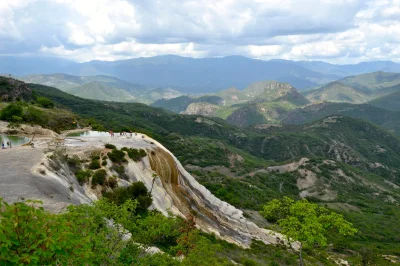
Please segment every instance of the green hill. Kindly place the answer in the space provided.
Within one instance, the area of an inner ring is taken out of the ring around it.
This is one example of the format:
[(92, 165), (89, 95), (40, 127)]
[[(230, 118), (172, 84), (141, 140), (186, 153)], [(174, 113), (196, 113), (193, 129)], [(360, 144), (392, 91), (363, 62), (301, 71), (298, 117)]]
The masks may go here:
[(196, 103), (208, 103), (214, 105), (221, 105), (224, 103), (224, 99), (218, 96), (210, 95), (207, 95), (199, 97), (182, 96), (174, 98), (168, 99), (161, 99), (154, 102), (151, 106), (156, 107), (160, 107), (171, 111), (175, 113), (180, 113), (186, 111), (187, 107), (191, 104)]
[(245, 127), (257, 124), (276, 124), (280, 123), (281, 118), (285, 116), (289, 110), (295, 108), (296, 106), (287, 103), (281, 102), (256, 102), (258, 103), (247, 104), (233, 111), (225, 120), (229, 123), (241, 127)]
[(81, 86), (88, 83), (95, 82), (103, 85), (107, 87), (111, 87), (123, 89), (130, 92), (135, 93), (139, 92), (147, 88), (137, 84), (133, 84), (129, 82), (110, 76), (99, 75), (95, 76), (76, 76), (59, 73), (55, 74), (30, 75), (21, 77), (19, 79), (25, 82), (39, 84), (57, 88), (63, 91), (67, 92), (71, 89)]
[(108, 101), (130, 102), (133, 101), (149, 104), (159, 99), (177, 97), (181, 95), (181, 93), (175, 90), (168, 88), (151, 88), (137, 84), (134, 84), (115, 77), (102, 75), (90, 76), (76, 76), (59, 73), (55, 74), (29, 75), (18, 78), (28, 83), (34, 83), (57, 88), (61, 90), (83, 98)]
[[(380, 254), (397, 254), (399, 246), (398, 227), (400, 194), (396, 186), (400, 185), (399, 175), (400, 165), (400, 140), (385, 130), (365, 121), (343, 116), (345, 113), (354, 116), (363, 116), (379, 122), (383, 118), (388, 119), (391, 114), (398, 117), (398, 113), (385, 110), (365, 104), (361, 105), (326, 103), (319, 105), (311, 105), (295, 110), (302, 113), (302, 122), (316, 120), (307, 124), (299, 125), (289, 125), (265, 129), (257, 127), (243, 129), (230, 125), (221, 119), (181, 115), (159, 108), (152, 107), (137, 103), (127, 103), (105, 102), (83, 99), (46, 86), (31, 84), (27, 85), (38, 95), (52, 99), (60, 107), (72, 110), (84, 118), (100, 124), (106, 129), (113, 129), (117, 132), (123, 129), (130, 129), (148, 134), (163, 143), (213, 194), (240, 208), (250, 209), (249, 215), (259, 208), (265, 201), (287, 195), (298, 199), (302, 195), (320, 204), (341, 212), (361, 230), (354, 238), (344, 240), (334, 235), (330, 236), (329, 241), (337, 252), (342, 252), (356, 263), (360, 262), (360, 254), (362, 248), (374, 249)], [(304, 157), (309, 158), (308, 162), (299, 164), (297, 168), (286, 164), (300, 161)], [(339, 112), (343, 115), (326, 117), (328, 112)], [(250, 251), (259, 250), (256, 242)], [(275, 168), (265, 169), (270, 166)]]
[(160, 99), (151, 104), (151, 106), (156, 107), (160, 107), (171, 111), (175, 113), (179, 113), (185, 111), (188, 105), (189, 105), (194, 102), (194, 99), (188, 96), (181, 96), (176, 98), (168, 99)]
[(380, 72), (375, 72), (353, 76), (347, 77), (338, 81), (341, 83), (350, 86), (354, 87), (364, 92), (369, 93), (373, 93), (377, 92), (382, 89), (400, 84), (400, 73), (390, 73), (384, 72), (378, 71)]
[(396, 111), (400, 111), (400, 90), (398, 91), (379, 98), (375, 99), (368, 103), (374, 106), (379, 107), (385, 109)]
[(342, 83), (338, 82), (332, 82), (318, 89), (309, 91), (303, 93), (310, 101), (317, 102), (327, 101), (336, 102), (359, 103), (364, 103), (368, 101), (371, 97), (370, 95), (354, 87), (346, 85)]
[(286, 83), (282, 83), (274, 81), (264, 81), (262, 82), (256, 82), (249, 85), (243, 92), (244, 94), (252, 100), (278, 101), (288, 102), (295, 105), (305, 105), (310, 102), (294, 88), (290, 84)]
[(336, 103), (326, 103), (315, 104), (291, 110), (285, 116), (281, 118), (281, 123), (286, 124), (301, 124), (311, 122), (328, 116), (335, 115), (347, 116), (359, 119), (362, 119), (386, 129), (397, 135), (400, 135), (400, 113), (395, 111), (386, 110), (369, 104), (360, 104)]
[(131, 94), (125, 90), (114, 87), (107, 86), (101, 83), (95, 82), (90, 82), (77, 87), (71, 88), (66, 91), (73, 95), (84, 98), (105, 101), (129, 102), (136, 101), (136, 98)]

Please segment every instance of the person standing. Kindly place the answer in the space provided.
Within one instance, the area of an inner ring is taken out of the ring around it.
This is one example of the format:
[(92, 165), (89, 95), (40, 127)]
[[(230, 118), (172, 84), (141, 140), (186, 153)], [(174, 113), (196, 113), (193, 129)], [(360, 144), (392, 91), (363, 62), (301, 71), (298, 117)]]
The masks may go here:
[(2, 141), (2, 149), (5, 149), (4, 141)]

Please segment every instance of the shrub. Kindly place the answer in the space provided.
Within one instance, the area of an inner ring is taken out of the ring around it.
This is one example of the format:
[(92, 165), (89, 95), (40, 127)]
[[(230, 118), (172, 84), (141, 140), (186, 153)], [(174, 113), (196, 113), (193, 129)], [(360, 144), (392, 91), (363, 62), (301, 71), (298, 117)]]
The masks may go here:
[(148, 207), (152, 204), (152, 198), (143, 182), (136, 182), (127, 187), (122, 187), (118, 188), (111, 192), (107, 192), (103, 195), (114, 203), (118, 205), (122, 205), (126, 201), (129, 199), (133, 200), (137, 200), (139, 204), (136, 210), (139, 212), (146, 212)]
[(139, 149), (129, 148), (124, 147), (124, 148), (120, 150), (122, 150), (126, 151), (128, 155), (132, 160), (136, 161), (136, 162), (141, 160), (141, 159), (147, 155), (147, 154), (143, 149)]
[(18, 116), (14, 116), (16, 115), (12, 116), (12, 117), (11, 121), (14, 122), (19, 123), (23, 121), (23, 118)]
[(77, 179), (79, 184), (82, 185), (87, 182), (90, 178), (92, 176), (93, 172), (89, 170), (78, 170), (75, 175)]
[(89, 169), (94, 169), (92, 170), (99, 169), (101, 167), (100, 164), (99, 160), (95, 160), (97, 159), (93, 160), (92, 161), (89, 165), (89, 167), (88, 165)]
[(100, 158), (100, 156), (98, 155), (94, 155), (90, 158), (93, 160), (99, 160)]
[(92, 177), (92, 186), (94, 186), (98, 184), (100, 185), (104, 185), (105, 183), (107, 174), (105, 170), (104, 169), (100, 169), (100, 170), (95, 171)]
[(119, 150), (115, 149), (112, 150), (112, 151), (108, 153), (108, 156), (112, 162), (117, 163), (126, 162), (125, 155), (124, 151)]
[(112, 144), (105, 144), (105, 148), (110, 149), (116, 149), (116, 146)]
[(105, 160), (103, 160), (101, 165), (104, 166), (108, 165), (107, 164), (107, 161)]
[(45, 112), (37, 108), (30, 106), (26, 109), (26, 110), (23, 115), (23, 117), (25, 121), (33, 124), (37, 124), (42, 126), (45, 127), (48, 121), (48, 117), (45, 113)]
[(22, 117), (23, 113), (23, 111), (22, 107), (18, 104), (11, 103), (1, 111), (0, 116), (0, 118), (1, 120), (12, 121), (13, 116), (18, 117)]
[(67, 164), (71, 171), (75, 173), (79, 170), (81, 169), (81, 162), (78, 156), (76, 155), (75, 155), (71, 157), (67, 156)]
[(119, 176), (121, 178), (125, 180), (127, 180), (130, 178), (126, 175), (125, 171), (125, 167), (122, 165), (113, 165), (110, 169), (116, 172)]
[(113, 176), (111, 177), (109, 177), (107, 181), (107, 185), (111, 188), (113, 189), (117, 187), (118, 186), (118, 182), (117, 177)]
[(49, 99), (45, 97), (38, 97), (37, 96), (36, 101), (41, 107), (46, 108), (53, 108), (54, 106), (54, 102)]

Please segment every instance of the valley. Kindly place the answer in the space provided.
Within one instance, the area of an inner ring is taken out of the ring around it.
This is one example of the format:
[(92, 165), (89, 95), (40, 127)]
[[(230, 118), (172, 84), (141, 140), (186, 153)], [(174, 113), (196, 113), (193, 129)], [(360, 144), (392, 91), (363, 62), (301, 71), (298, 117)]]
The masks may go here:
[(0, 266), (50, 265), (137, 266), (400, 266), (400, 0), (369, 0), (321, 1), (299, 0), (160, 1), (110, 0), (0, 0)]
[[(276, 228), (258, 213), (267, 201), (288, 196), (297, 200), (306, 199), (341, 214), (360, 231), (352, 237), (329, 235), (330, 249), (306, 250), (305, 259), (309, 264), (335, 265), (334, 258), (344, 259), (351, 264), (360, 263), (364, 249), (375, 254), (373, 260), (381, 266), (389, 262), (381, 255), (397, 257), (400, 248), (396, 223), (399, 219), (400, 185), (400, 116), (392, 93), (396, 95), (396, 81), (386, 82), (386, 76), (381, 74), (367, 85), (354, 77), (345, 85), (338, 80), (313, 91), (301, 92), (290, 84), (273, 81), (253, 82), (243, 90), (233, 88), (209, 94), (159, 98), (150, 105), (127, 100), (128, 96), (121, 95), (123, 100), (115, 99), (118, 89), (135, 96), (148, 89), (141, 87), (136, 90), (124, 86), (122, 81), (108, 77), (90, 76), (84, 81), (65, 83), (65, 77), (48, 76), (37, 84), (32, 83), (37, 77), (30, 77), (29, 83), (3, 77), (0, 81), (1, 103), (2, 134), (25, 136), (32, 140), (34, 148), (26, 146), (3, 150), (0, 161), (7, 173), (0, 181), (2, 187), (9, 187), (0, 194), (5, 201), (13, 202), (31, 198), (42, 200), (46, 211), (59, 212), (71, 204), (87, 204), (117, 190), (142, 182), (152, 198), (150, 209), (185, 219), (194, 214), (197, 227), (205, 239), (215, 238), (214, 243), (225, 248), (216, 258), (239, 262), (249, 260), (260, 265), (266, 265), (265, 261), (294, 265), (296, 260), (280, 241), (286, 238), (273, 232)], [(70, 130), (79, 132), (89, 130), (105, 131), (103, 136), (68, 136)], [(151, 242), (156, 247), (172, 255), (174, 245), (167, 247)], [(97, 171), (106, 173), (104, 181), (97, 181)], [(85, 90), (82, 86), (91, 87), (92, 93), (84, 95)], [(142, 149), (145, 156), (134, 155)], [(113, 131), (116, 137), (112, 138), (107, 131)], [(285, 259), (273, 257), (279, 253)], [(21, 162), (18, 158), (30, 158)], [(13, 180), (17, 172), (20, 178)], [(128, 132), (125, 136), (118, 132)], [(119, 82), (119, 86), (110, 85)], [(273, 251), (270, 255), (261, 255)]]

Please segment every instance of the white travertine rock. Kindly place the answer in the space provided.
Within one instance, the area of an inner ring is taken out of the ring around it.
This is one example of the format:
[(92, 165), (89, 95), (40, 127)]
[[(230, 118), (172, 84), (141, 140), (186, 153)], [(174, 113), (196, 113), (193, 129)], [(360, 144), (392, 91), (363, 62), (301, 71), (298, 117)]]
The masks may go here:
[[(108, 151), (103, 145), (107, 143), (113, 144), (118, 148), (126, 147), (146, 150), (147, 156), (137, 163), (129, 158), (125, 167), (126, 173), (129, 178), (128, 182), (124, 180), (119, 181), (120, 186), (130, 185), (129, 182), (142, 181), (151, 193), (153, 198), (152, 208), (157, 209), (165, 215), (170, 213), (184, 217), (194, 213), (197, 226), (203, 231), (211, 233), (229, 242), (234, 243), (246, 248), (250, 246), (252, 239), (260, 240), (267, 244), (275, 244), (284, 239), (282, 235), (259, 227), (245, 218), (242, 211), (229, 204), (218, 199), (203, 186), (196, 181), (194, 177), (187, 172), (173, 154), (158, 142), (141, 134), (129, 138), (122, 136), (110, 137), (106, 136), (92, 137), (81, 137), (65, 138), (64, 144), (69, 155), (87, 156), (92, 152), (100, 152), (104, 153)], [(53, 197), (48, 207), (53, 211), (57, 211), (59, 201), (64, 204), (78, 204), (87, 203), (101, 196), (100, 189), (93, 189), (88, 185), (80, 186), (72, 172), (66, 166), (62, 166), (58, 171), (52, 170), (48, 160), (41, 152), (43, 159), (36, 160), (28, 178), (35, 179), (43, 184), (51, 183), (48, 189), (58, 193), (62, 191), (62, 197)], [(42, 190), (31, 194), (36, 198), (44, 201), (49, 200), (48, 193)], [(41, 148), (44, 152), (46, 146), (42, 138), (35, 155)], [(108, 163), (105, 167), (108, 173), (112, 173), (109, 167), (112, 163)]]

